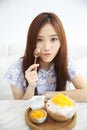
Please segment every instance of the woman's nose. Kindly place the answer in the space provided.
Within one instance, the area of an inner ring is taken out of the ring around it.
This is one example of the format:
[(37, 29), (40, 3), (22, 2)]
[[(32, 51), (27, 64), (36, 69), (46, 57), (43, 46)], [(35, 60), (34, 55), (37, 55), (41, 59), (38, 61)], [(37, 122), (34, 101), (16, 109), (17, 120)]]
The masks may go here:
[(50, 44), (46, 42), (43, 48), (43, 50), (47, 51), (51, 49), (51, 45)]

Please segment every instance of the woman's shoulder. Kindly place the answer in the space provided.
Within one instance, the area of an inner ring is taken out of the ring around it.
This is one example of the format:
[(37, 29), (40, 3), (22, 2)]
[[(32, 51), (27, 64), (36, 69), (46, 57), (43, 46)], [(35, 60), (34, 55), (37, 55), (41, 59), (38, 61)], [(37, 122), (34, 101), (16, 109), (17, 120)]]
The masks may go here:
[(77, 64), (77, 59), (71, 55), (68, 55), (68, 71), (70, 79), (71, 81), (72, 79), (79, 71), (78, 62)]
[(20, 72), (22, 71), (22, 65), (23, 59), (22, 58), (18, 58), (20, 59), (16, 59), (14, 62), (13, 61), (9, 67), (7, 72), (11, 71), (9, 72), (13, 73)]
[(9, 83), (15, 85), (13, 86), (21, 87), (21, 89), (24, 85), (25, 87), (24, 73), (23, 75), (22, 66), (23, 59), (21, 58), (18, 59), (12, 63), (5, 75), (5, 78)]
[(76, 58), (73, 56), (69, 54), (68, 57), (68, 67), (74, 67), (75, 66), (76, 68), (77, 64), (77, 58)]
[(10, 66), (7, 72), (9, 75), (9, 73), (14, 74), (18, 74), (22, 73), (22, 64), (23, 60), (24, 59), (20, 58), (16, 60), (10, 65)]
[(77, 58), (70, 54), (68, 54), (68, 62), (73, 61), (77, 61)]
[(21, 67), (22, 66), (23, 58), (20, 58), (16, 60), (10, 65), (13, 66), (17, 66)]

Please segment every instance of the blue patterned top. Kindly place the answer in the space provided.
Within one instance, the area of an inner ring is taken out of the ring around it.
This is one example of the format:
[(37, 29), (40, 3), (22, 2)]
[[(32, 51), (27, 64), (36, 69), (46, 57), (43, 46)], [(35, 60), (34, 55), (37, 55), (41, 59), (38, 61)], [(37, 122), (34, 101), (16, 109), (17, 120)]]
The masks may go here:
[[(54, 65), (53, 63), (48, 71), (42, 70), (44, 69), (39, 69), (38, 74), (39, 80), (37, 82), (37, 88), (39, 96), (41, 94), (42, 94), (47, 91), (55, 91), (56, 87), (56, 78), (54, 69)], [(24, 90), (26, 90), (26, 83), (22, 69), (22, 63), (23, 59), (19, 59), (17, 60), (16, 60), (8, 70), (5, 76), (5, 78), (9, 83), (14, 85), (16, 87), (20, 88)], [(72, 81), (72, 79), (79, 71), (79, 70), (76, 63), (75, 59), (74, 59), (70, 56), (68, 56), (68, 69), (69, 77), (69, 81)], [(49, 82), (47, 81), (48, 79), (48, 77), (50, 77)]]

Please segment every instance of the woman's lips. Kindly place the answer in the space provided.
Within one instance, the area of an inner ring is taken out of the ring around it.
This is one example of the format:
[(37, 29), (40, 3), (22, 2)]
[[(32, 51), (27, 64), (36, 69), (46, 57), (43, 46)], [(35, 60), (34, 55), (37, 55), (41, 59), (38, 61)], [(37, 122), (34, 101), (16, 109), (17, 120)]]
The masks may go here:
[(49, 56), (52, 54), (50, 53), (45, 53), (42, 55)]

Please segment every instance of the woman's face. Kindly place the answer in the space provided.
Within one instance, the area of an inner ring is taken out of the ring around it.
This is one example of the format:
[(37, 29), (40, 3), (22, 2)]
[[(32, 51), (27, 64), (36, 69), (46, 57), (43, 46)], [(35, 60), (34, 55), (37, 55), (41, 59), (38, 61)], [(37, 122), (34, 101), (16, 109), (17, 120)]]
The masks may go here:
[(41, 62), (48, 63), (50, 63), (54, 58), (57, 54), (59, 50), (60, 46), (60, 42), (57, 34), (53, 26), (49, 23), (48, 23), (42, 27), (39, 32), (37, 38), (36, 48), (40, 49), (41, 52), (40, 57)]

